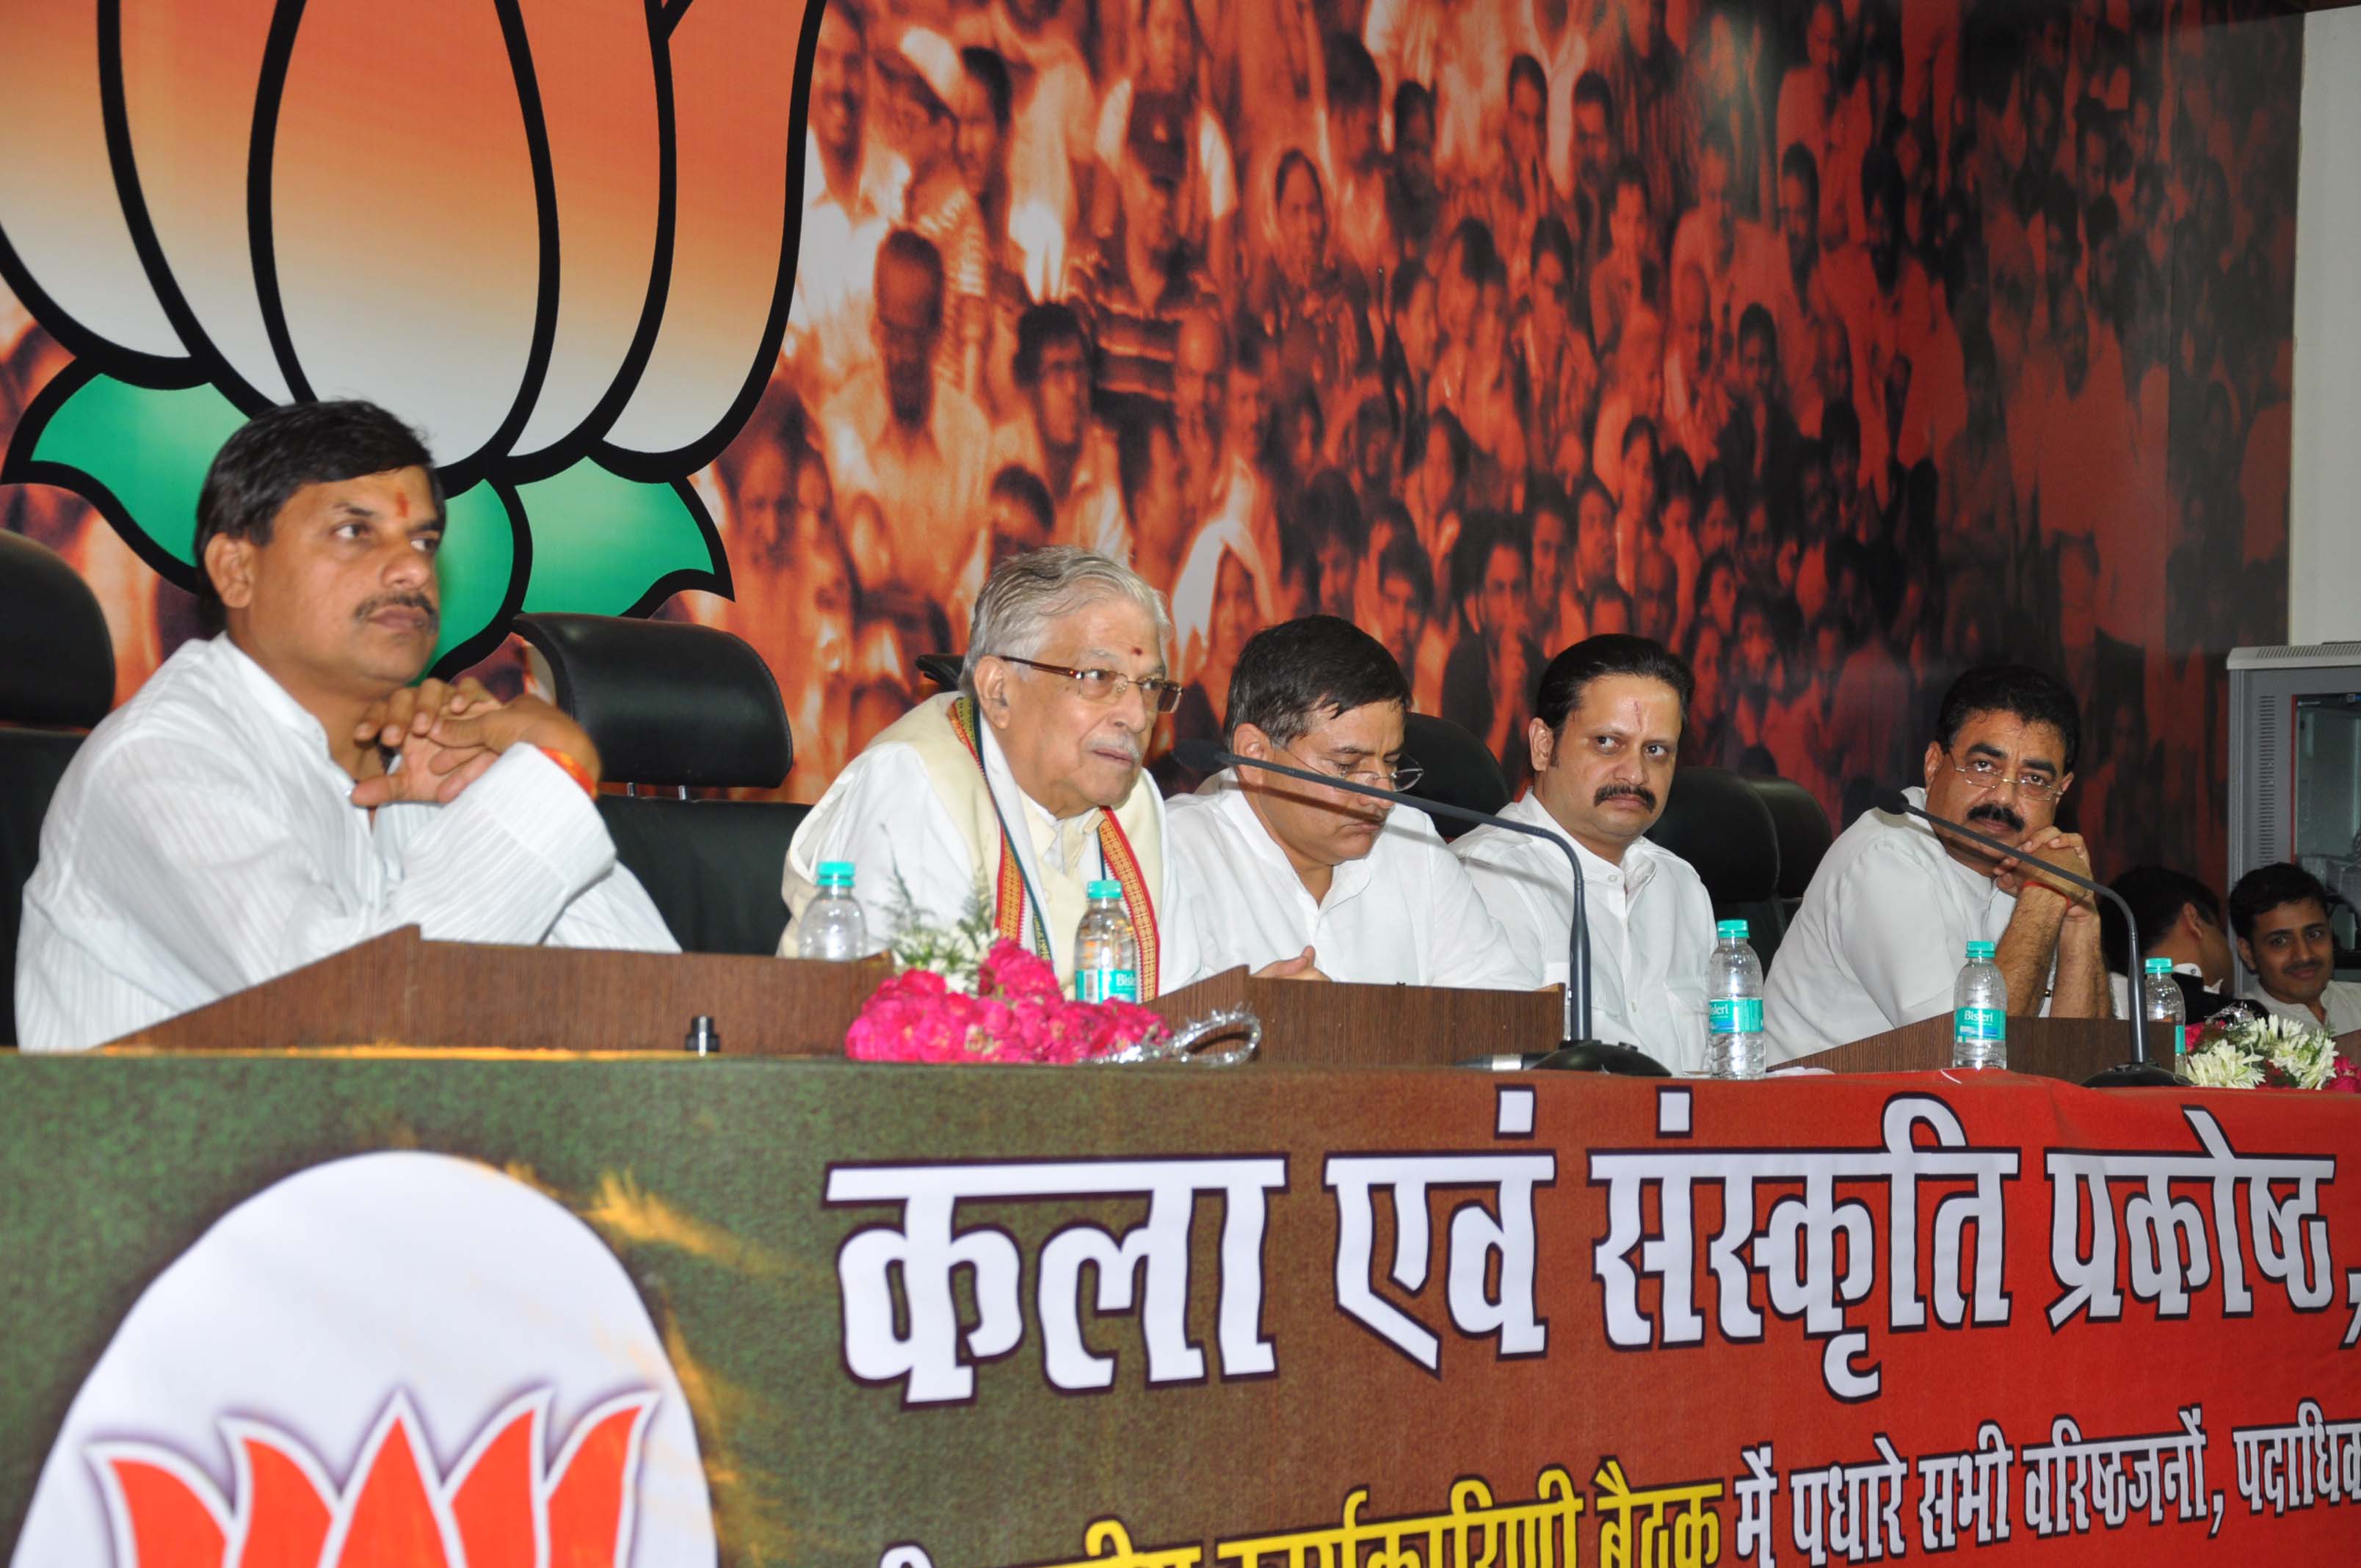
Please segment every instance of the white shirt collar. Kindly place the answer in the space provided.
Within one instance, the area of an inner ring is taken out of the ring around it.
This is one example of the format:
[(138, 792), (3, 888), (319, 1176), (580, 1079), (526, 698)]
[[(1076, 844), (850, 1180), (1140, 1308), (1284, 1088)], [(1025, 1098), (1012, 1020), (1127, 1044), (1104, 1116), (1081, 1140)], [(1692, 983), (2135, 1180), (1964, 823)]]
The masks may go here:
[(1586, 883), (1622, 885), (1634, 894), (1654, 879), (1657, 865), (1655, 857), (1664, 852), (1643, 837), (1631, 843), (1620, 866), (1595, 853), (1566, 831), (1539, 799), (1536, 793), (1530, 790), (1499, 814), (1505, 818), (1541, 828), (1571, 847), (1582, 869)]
[[(1282, 870), (1300, 886), (1301, 875), (1254, 808), (1235, 769), (1229, 769), (1206, 779), (1197, 793), (1209, 798), (1213, 807), (1237, 827), (1251, 853), (1268, 864)], [(1374, 842), (1371, 854), (1334, 866), (1328, 896), (1312, 901), (1320, 908), (1331, 908), (1360, 894), (1370, 883)]]

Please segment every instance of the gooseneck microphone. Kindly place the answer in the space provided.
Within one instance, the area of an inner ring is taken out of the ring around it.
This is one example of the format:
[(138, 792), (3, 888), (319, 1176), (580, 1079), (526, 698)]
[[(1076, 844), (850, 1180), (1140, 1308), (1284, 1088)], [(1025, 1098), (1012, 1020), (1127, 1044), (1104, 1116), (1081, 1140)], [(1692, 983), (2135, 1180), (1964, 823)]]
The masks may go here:
[[(1888, 814), (1913, 816), (1941, 830), (1951, 833), (2112, 901), (2126, 922), (2131, 960), (2136, 965), (2142, 951), (2136, 917), (2128, 904), (2112, 888), (1965, 825), (1934, 814), (1913, 803), (1902, 790), (1890, 788), (1873, 800), (1874, 808)], [(2132, 1051), (2130, 1061), (2107, 1069), (2085, 1081), (2085, 1087), (2106, 1088), (2170, 1086), (2179, 1082), (2172, 1073), (2148, 1062), (2144, 1037), (2144, 999), (2139, 988), (2141, 977), (2134, 973), (2127, 983)]]
[(1178, 742), (1172, 754), (1184, 767), (1206, 776), (1231, 768), (1254, 768), (1316, 785), (1501, 828), (1547, 842), (1566, 857), (1572, 879), (1573, 916), (1569, 937), (1569, 970), (1562, 1032), (1565, 1046), (1554, 1057), (1576, 1050), (1582, 1059), (1552, 1064), (1652, 1076), (1664, 1075), (1664, 1069), (1634, 1047), (1603, 1044), (1590, 1040), (1589, 962), (1585, 882), (1572, 847), (1562, 837), (1533, 826), (1465, 806), (1363, 784), (1347, 778), (1241, 756), (1207, 740), (1193, 738)]

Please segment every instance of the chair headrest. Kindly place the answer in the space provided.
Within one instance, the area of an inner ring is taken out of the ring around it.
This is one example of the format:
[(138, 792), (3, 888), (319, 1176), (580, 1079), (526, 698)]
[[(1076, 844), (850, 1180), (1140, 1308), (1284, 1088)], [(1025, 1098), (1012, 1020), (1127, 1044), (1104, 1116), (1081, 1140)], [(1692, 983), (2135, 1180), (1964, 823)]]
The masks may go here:
[[(1499, 764), (1482, 740), (1460, 726), (1435, 716), (1411, 712), (1405, 717), (1404, 753), (1424, 770), (1412, 795), (1496, 814), (1509, 802), (1509, 788)], [(1435, 826), (1446, 839), (1465, 831), (1466, 824), (1439, 820)]]
[(27, 726), (88, 729), (109, 711), (114, 694), (115, 664), (110, 636), (99, 602), (81, 576), (61, 557), (27, 536), (0, 529), (0, 722)]
[(555, 703), (582, 725), (598, 749), (608, 779), (637, 784), (773, 788), (783, 782), (793, 762), (792, 739), (778, 688), (770, 671), (750, 644), (725, 630), (683, 623), (580, 614), (539, 613), (517, 616), (513, 629), (546, 662)]
[(1778, 895), (1783, 898), (1800, 899), (1832, 842), (1832, 829), (1821, 803), (1798, 782), (1767, 774), (1745, 774), (1743, 779), (1767, 807), (1773, 823), (1779, 849)]
[(1653, 843), (1684, 858), (1696, 870), (1716, 905), (1762, 902), (1775, 896), (1780, 882), (1779, 843), (1771, 811), (1745, 777), (1716, 767), (1683, 766), (1675, 771), (1662, 816), (1648, 836)]

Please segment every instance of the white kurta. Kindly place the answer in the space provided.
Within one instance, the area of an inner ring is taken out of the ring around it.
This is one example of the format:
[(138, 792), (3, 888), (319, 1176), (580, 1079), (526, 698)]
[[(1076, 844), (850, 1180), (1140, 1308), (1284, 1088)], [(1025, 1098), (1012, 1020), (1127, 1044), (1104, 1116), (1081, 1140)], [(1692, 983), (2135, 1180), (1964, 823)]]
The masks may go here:
[[(1839, 1046), (1949, 1012), (1968, 940), (2000, 942), (2017, 900), (1949, 854), (1932, 830), (1916, 819), (1870, 811), (1839, 836), (1817, 869), (1774, 958), (1764, 997), (1771, 1060), (1778, 1062)], [(1924, 790), (1914, 786), (1905, 793), (1923, 806)]]
[[(1591, 959), (1592, 1036), (1603, 1041), (1637, 1045), (1677, 1075), (1702, 1075), (1707, 1066), (1706, 980), (1716, 933), (1712, 903), (1697, 872), (1686, 861), (1642, 838), (1628, 847), (1620, 867), (1602, 859), (1568, 836), (1530, 792), (1500, 815), (1546, 830), (1573, 849), (1583, 869)], [(1565, 984), (1574, 905), (1565, 856), (1538, 840), (1500, 828), (1478, 826), (1451, 846), (1520, 961), (1544, 984)]]
[(1315, 901), (1239, 787), (1235, 772), (1224, 772), (1170, 805), (1168, 839), (1183, 917), (1191, 928), (1203, 974), (1244, 965), (1254, 970), (1315, 948), (1317, 968), (1333, 981), (1499, 989), (1533, 989), (1541, 981), (1519, 958), (1424, 812), (1397, 808), (1367, 857), (1336, 866), (1327, 897)]
[(675, 951), (677, 945), (638, 881), (620, 864), (598, 814), (580, 785), (534, 747), (513, 747), (448, 806), (405, 802), (368, 813), (348, 802), (354, 781), (332, 761), (320, 723), (225, 636), (187, 643), (88, 738), (64, 775), (43, 824), (39, 864), (27, 889), (16, 981), (19, 1036), (26, 1051), (83, 1049), (275, 977), (390, 930), (416, 924), (428, 939)]
[[(989, 906), (999, 863), (997, 839), (977, 844), (947, 805), (919, 746), (904, 740), (907, 718), (882, 734), (838, 776), (795, 836), (784, 868), (783, 893), (793, 916), (778, 950), (795, 953), (801, 911), (812, 899), (820, 861), (846, 861), (854, 865), (854, 893), (873, 946), (893, 937), (905, 888), (910, 911), (927, 924), (949, 929), (962, 919), (980, 887)], [(1055, 968), (1063, 981), (1071, 978), (1074, 942), (1090, 882), (1108, 875), (1097, 834), (1103, 813), (1095, 809), (1060, 822), (1018, 786), (991, 726), (981, 725), (979, 737), (983, 766), (981, 776), (1009, 830), (1028, 886), (1042, 898)], [(1143, 865), (1163, 866), (1153, 894), (1159, 916), (1159, 992), (1167, 994), (1196, 976), (1196, 961), (1185, 930), (1171, 916), (1175, 881), (1169, 856), (1156, 858), (1166, 831), (1162, 797), (1145, 774), (1117, 815), (1129, 814), (1132, 844)], [(942, 729), (934, 750), (959, 745), (945, 714), (953, 698), (944, 694), (920, 706)], [(955, 761), (962, 777), (976, 772), (963, 752)]]
[(2325, 1025), (2302, 1003), (2283, 1002), (2268, 994), (2257, 982), (2250, 987), (2243, 999), (2280, 1017), (2303, 1024), (2325, 1027), (2331, 1035), (2340, 1036), (2361, 1029), (2361, 982), (2330, 981), (2320, 1000), (2326, 1014)]

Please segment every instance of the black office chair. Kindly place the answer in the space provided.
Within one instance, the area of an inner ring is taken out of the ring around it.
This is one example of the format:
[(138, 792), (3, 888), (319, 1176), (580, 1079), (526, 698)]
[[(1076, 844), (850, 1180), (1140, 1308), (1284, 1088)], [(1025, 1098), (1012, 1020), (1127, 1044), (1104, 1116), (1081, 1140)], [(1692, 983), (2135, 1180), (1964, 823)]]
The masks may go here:
[(1782, 934), (1799, 908), (1803, 896), (1833, 839), (1832, 828), (1818, 799), (1796, 782), (1771, 774), (1741, 775), (1768, 809), (1774, 826), (1778, 846), (1778, 885), (1775, 896), (1779, 910), (1779, 929)]
[(79, 574), (58, 555), (27, 536), (0, 530), (0, 1047), (16, 1044), (13, 1003), (16, 954), (21, 925), (23, 889), (37, 863), (41, 826), (58, 783), (87, 730), (106, 715), (112, 701), (115, 675), (111, 640), (99, 603)]
[[(786, 851), (809, 806), (786, 803), (688, 799), (689, 788), (777, 788), (793, 764), (792, 738), (775, 681), (757, 652), (730, 632), (682, 623), (575, 614), (518, 616), (513, 628), (533, 652), (535, 674), (598, 746), (607, 779), (630, 786), (629, 795), (601, 794), (598, 805), (621, 862), (639, 878), (685, 950), (763, 954), (774, 952), (788, 918), (779, 888)], [(640, 793), (650, 788), (673, 788), (673, 799)]]
[[(1461, 727), (1439, 717), (1412, 712), (1405, 719), (1404, 755), (1421, 766), (1423, 773), (1409, 793), (1418, 797), (1495, 814), (1510, 802), (1509, 785), (1498, 762), (1480, 739)], [(1450, 841), (1468, 830), (1472, 825), (1449, 817), (1429, 814), (1442, 838)]]
[(1689, 766), (1675, 771), (1662, 816), (1648, 835), (1653, 842), (1687, 861), (1704, 883), (1718, 919), (1735, 918), (1748, 921), (1750, 941), (1766, 967), (1784, 927), (1777, 898), (1781, 877), (1776, 826), (1771, 811), (1748, 777), (1716, 767)]

